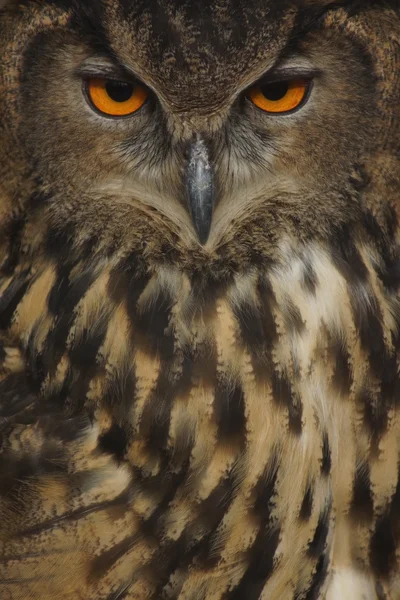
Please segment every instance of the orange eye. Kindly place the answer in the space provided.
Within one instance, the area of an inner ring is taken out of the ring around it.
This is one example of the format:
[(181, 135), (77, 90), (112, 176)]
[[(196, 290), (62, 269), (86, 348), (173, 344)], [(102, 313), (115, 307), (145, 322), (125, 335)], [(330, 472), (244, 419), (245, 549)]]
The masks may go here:
[(148, 96), (148, 91), (142, 85), (120, 81), (111, 80), (99, 78), (88, 79), (87, 86), (87, 93), (93, 105), (97, 110), (106, 115), (116, 117), (121, 117), (131, 115), (140, 109), (145, 102)]
[(256, 106), (266, 112), (278, 114), (290, 112), (301, 106), (307, 97), (310, 87), (310, 81), (300, 79), (289, 81), (282, 81), (274, 83), (259, 84), (251, 88), (247, 95)]

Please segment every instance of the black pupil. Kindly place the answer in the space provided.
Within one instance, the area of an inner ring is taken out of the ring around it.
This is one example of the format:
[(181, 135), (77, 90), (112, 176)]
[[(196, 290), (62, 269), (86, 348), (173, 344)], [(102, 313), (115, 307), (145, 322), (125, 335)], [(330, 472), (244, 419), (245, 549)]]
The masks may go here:
[(261, 91), (266, 98), (271, 101), (278, 101), (283, 99), (287, 94), (289, 90), (289, 82), (277, 82), (275, 83), (271, 83), (260, 86)]
[(128, 101), (132, 97), (134, 90), (134, 86), (128, 83), (115, 81), (108, 81), (106, 84), (106, 89), (107, 93), (112, 100), (116, 102), (122, 103)]

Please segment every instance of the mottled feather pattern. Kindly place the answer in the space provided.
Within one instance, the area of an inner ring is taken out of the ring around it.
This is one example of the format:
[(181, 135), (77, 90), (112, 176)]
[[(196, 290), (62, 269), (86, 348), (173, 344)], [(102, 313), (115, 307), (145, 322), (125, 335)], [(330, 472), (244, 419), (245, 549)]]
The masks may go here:
[[(120, 248), (105, 259), (93, 243), (89, 260), (82, 261), (83, 245), (61, 236), (61, 229), (44, 232), (47, 249), (35, 268), (18, 267), (12, 276), (2, 278), (1, 299), (10, 319), (3, 340), (3, 371), (1, 387), (2, 461), (2, 597), (11, 599), (19, 585), (44, 599), (55, 594), (62, 582), (65, 598), (117, 598), (122, 580), (127, 587), (126, 598), (200, 598), (249, 598), (258, 598), (261, 592), (275, 598), (316, 598), (323, 587), (329, 561), (346, 562), (346, 546), (366, 568), (371, 563), (378, 576), (387, 576), (396, 564), (397, 539), (393, 533), (397, 515), (399, 432), (397, 409), (399, 303), (395, 286), (385, 286), (378, 271), (379, 259), (367, 239), (354, 245), (354, 234), (335, 248), (320, 244), (293, 247), (289, 239), (282, 239), (277, 258), (267, 269), (232, 273), (216, 284), (208, 270), (194, 277), (172, 264), (135, 259), (137, 248)], [(57, 266), (53, 263), (54, 240), (66, 259)]]
[[(394, 141), (398, 125), (399, 74), (387, 75), (387, 50), (398, 54), (398, 39), (378, 23), (372, 1), (369, 14), (358, 17), (356, 3), (347, 9), (336, 6), (324, 18), (324, 25), (362, 43), (368, 38), (374, 49), (374, 76), (380, 84), (377, 120), (391, 111), (392, 138), (384, 130), (371, 165), (355, 164), (350, 178), (317, 203), (320, 214), (308, 207), (308, 198), (282, 195), (238, 218), (209, 245), (202, 247), (154, 206), (120, 202), (111, 192), (74, 194), (42, 180), (37, 165), (23, 162), (16, 142), (0, 171), (0, 600), (331, 600), (400, 599), (400, 494), (399, 349), (400, 339), (398, 185)], [(18, 7), (19, 35), (27, 28), (58, 31), (78, 17), (92, 19), (95, 2), (80, 13), (61, 0), (37, 15), (38, 3), (24, 2)], [(10, 58), (0, 79), (0, 89), (12, 97), (20, 82), (21, 65)], [(8, 103), (5, 124), (0, 121), (0, 141), (23, 135), (6, 129), (18, 118), (17, 104)], [(0, 43), (0, 54), (8, 57), (24, 53), (16, 33)], [(380, 24), (398, 18), (387, 4)], [(296, 28), (296, 14), (292, 6), (283, 20)], [(323, 9), (327, 2), (298, 2)], [(0, 22), (16, 17), (11, 7)]]

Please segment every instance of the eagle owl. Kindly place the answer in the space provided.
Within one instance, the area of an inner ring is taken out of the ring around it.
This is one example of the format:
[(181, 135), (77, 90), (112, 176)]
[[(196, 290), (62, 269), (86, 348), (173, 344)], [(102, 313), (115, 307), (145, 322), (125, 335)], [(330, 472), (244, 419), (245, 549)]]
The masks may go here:
[(394, 600), (400, 599), (400, 12), (398, 0), (327, 1), (310, 0), (2, 0), (0, 22), (0, 599), (11, 600)]

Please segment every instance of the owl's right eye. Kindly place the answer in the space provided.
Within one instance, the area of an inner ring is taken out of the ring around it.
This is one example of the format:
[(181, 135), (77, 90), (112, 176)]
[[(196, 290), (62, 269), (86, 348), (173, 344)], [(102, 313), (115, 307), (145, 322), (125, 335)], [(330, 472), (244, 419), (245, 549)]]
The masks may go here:
[(86, 85), (86, 92), (92, 106), (98, 111), (106, 116), (115, 117), (123, 117), (131, 115), (136, 112), (143, 106), (147, 99), (149, 94), (146, 88), (142, 84), (99, 78), (92, 78), (87, 80)]

